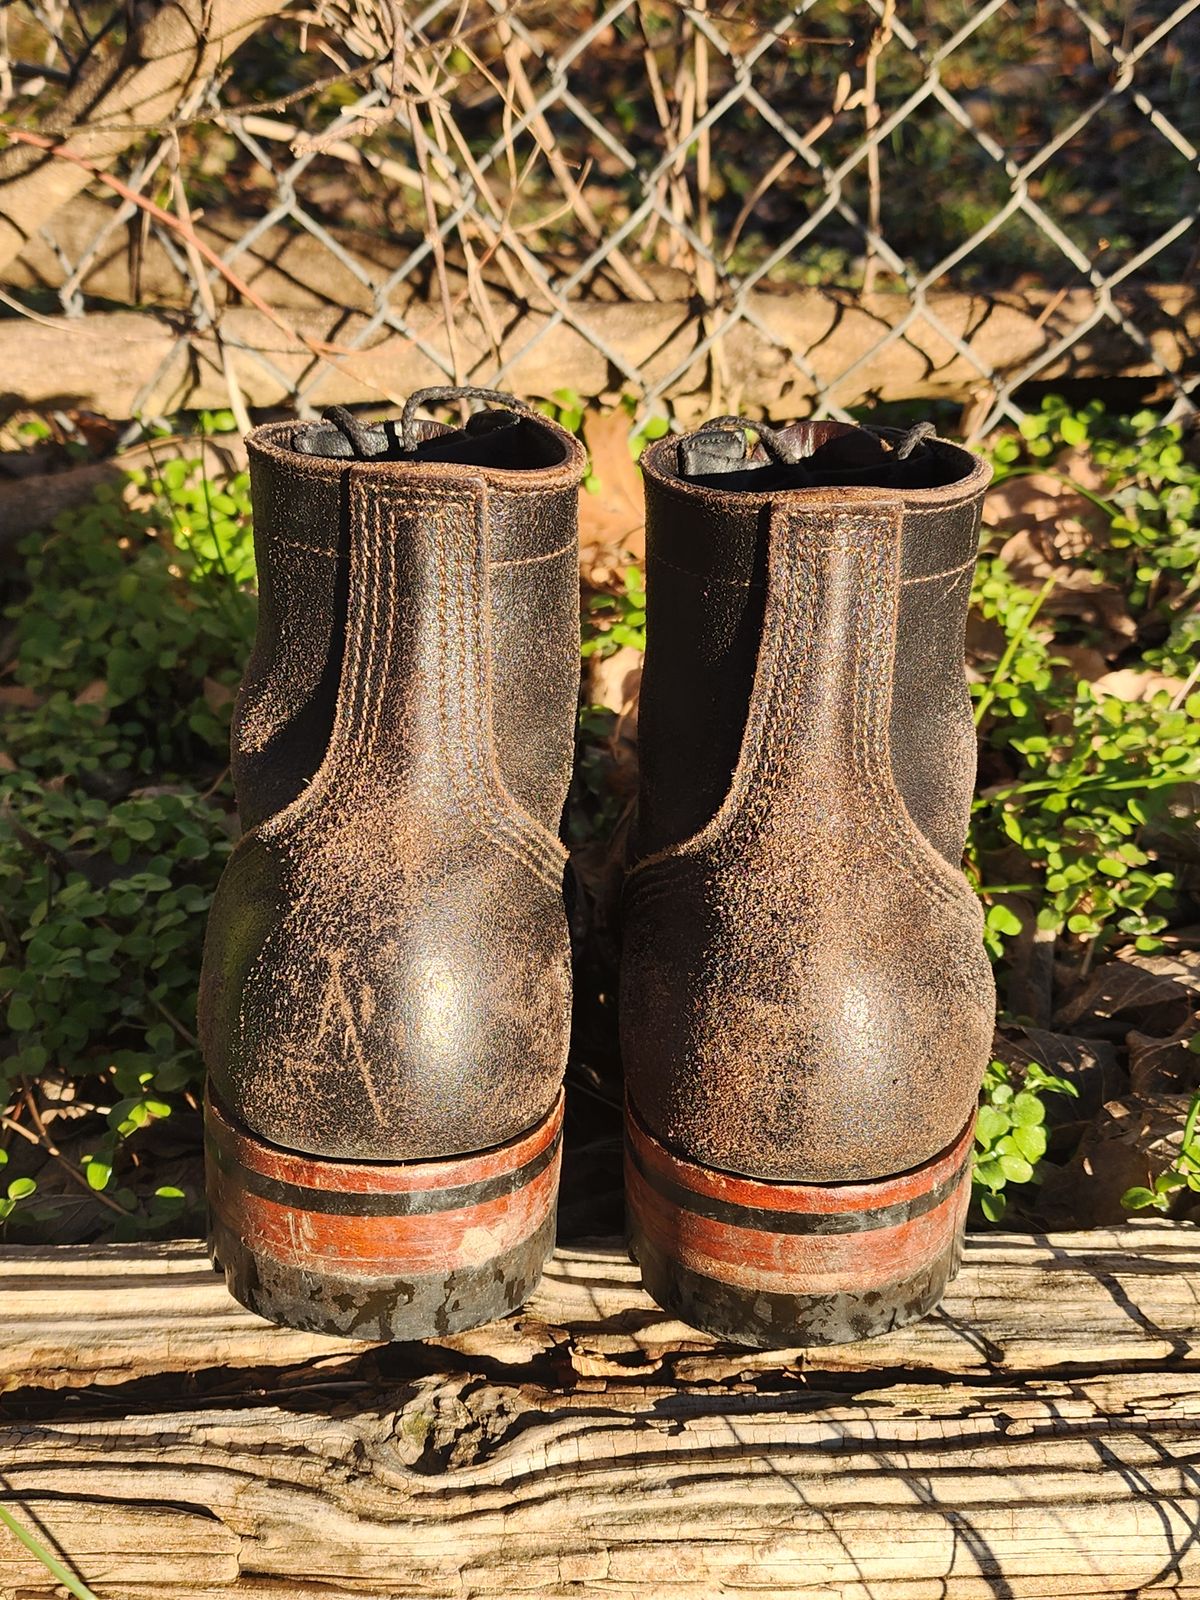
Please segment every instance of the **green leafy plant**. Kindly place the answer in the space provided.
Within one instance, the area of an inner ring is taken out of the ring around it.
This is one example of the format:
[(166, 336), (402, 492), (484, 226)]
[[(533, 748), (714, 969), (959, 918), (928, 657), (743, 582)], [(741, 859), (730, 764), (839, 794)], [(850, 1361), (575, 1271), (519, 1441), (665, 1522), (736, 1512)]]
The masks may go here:
[[(585, 402), (576, 390), (563, 388), (554, 391), (551, 399), (539, 402), (536, 409), (569, 432), (578, 436), (582, 435), (585, 412)], [(589, 462), (581, 486), (584, 492), (595, 494), (601, 492), (601, 485)]]
[[(1056, 478), (1086, 499), (1109, 520), (1106, 537), (1088, 556), (1098, 572), (1121, 586), (1133, 611), (1178, 612), (1178, 587), (1190, 596), (1200, 591), (1200, 468), (1187, 455), (1182, 425), (1164, 422), (1150, 410), (1124, 417), (1108, 412), (1098, 400), (1074, 411), (1062, 397), (1048, 396), (1039, 410), (1022, 418), (1017, 435), (1005, 435), (990, 450), (998, 479), (1036, 472)], [(1063, 452), (1083, 452), (1108, 481), (1102, 494), (1054, 467)], [(1174, 658), (1174, 646), (1152, 652), (1161, 659)], [(1196, 643), (1195, 629), (1189, 629), (1189, 642)]]
[[(37, 1188), (36, 1181), (28, 1177), (20, 1177), (10, 1181), (0, 1199), (0, 1224), (5, 1223), (19, 1205), (33, 1196)], [(0, 1166), (7, 1165), (8, 1157), (6, 1150), (0, 1149)]]
[(602, 593), (591, 596), (586, 602), (583, 622), (581, 652), (584, 659), (594, 656), (603, 658), (626, 646), (645, 651), (646, 602), (644, 573), (641, 568), (630, 564), (623, 572), (621, 590), (615, 594)]
[(1061, 689), (1047, 686), (1040, 671), (1029, 678), (1027, 695), (1014, 694), (1006, 700), (1007, 721), (991, 730), (992, 741), (1020, 757), (1017, 775), (984, 791), (975, 801), (968, 858), (988, 905), (987, 932), (993, 955), (1003, 954), (1004, 938), (1020, 932), (1020, 920), (994, 897), (1003, 890), (987, 887), (983, 861), (1015, 857), (1024, 880), (1014, 887), (1036, 894), (1038, 926), (1106, 944), (1127, 936), (1143, 951), (1158, 950), (1176, 888), (1176, 871), (1157, 862), (1157, 847), (1146, 839), (1151, 826), (1171, 830), (1171, 795), (1200, 775), (1200, 694), (1192, 694), (1178, 707), (1164, 691), (1141, 703), (1098, 696), (1085, 681)]
[(975, 1130), (975, 1156), (972, 1177), (973, 1198), (985, 1219), (996, 1223), (1004, 1217), (1009, 1201), (1008, 1189), (1038, 1183), (1047, 1145), (1045, 1096), (1054, 1094), (1078, 1097), (1075, 1085), (1031, 1062), (1024, 1070), (1018, 1083), (1007, 1064), (994, 1059), (985, 1072)]
[[(99, 1128), (80, 1164), (89, 1186), (134, 1220), (155, 1227), (183, 1204), (169, 1184), (143, 1204), (120, 1179), (121, 1150), (137, 1133), (170, 1115), (178, 1096), (200, 1083), (201, 1065), (194, 1030), (195, 993), (206, 910), (232, 842), (226, 750), (232, 693), (253, 634), (248, 485), (240, 475), (218, 489), (205, 481), (198, 464), (173, 461), (157, 477), (134, 473), (122, 490), (105, 489), (91, 505), (21, 546), (27, 590), (9, 610), (16, 704), (8, 708), (0, 773), (0, 1005), (9, 1032), (0, 1056), (0, 1083), (35, 1083), (46, 1073), (72, 1083), (77, 1101), (94, 1106)], [(0, 1206), (6, 1219), (31, 1192), (19, 1177)]]
[[(665, 436), (669, 430), (670, 422), (666, 416), (658, 415), (645, 418), (631, 429), (629, 445), (632, 457), (637, 461), (647, 444)], [(624, 397), (624, 404), (631, 417), (636, 417), (636, 403), (632, 397)]]
[(1175, 1195), (1183, 1190), (1200, 1193), (1200, 1138), (1197, 1131), (1200, 1124), (1200, 1092), (1192, 1097), (1184, 1125), (1179, 1150), (1168, 1168), (1154, 1179), (1151, 1187), (1132, 1186), (1122, 1195), (1121, 1202), (1126, 1209), (1133, 1211), (1152, 1209), (1165, 1213), (1169, 1210)]
[[(975, 801), (967, 860), (985, 903), (987, 946), (996, 960), (1023, 923), (1005, 897), (1018, 892), (1031, 898), (1039, 928), (1089, 941), (1095, 951), (1128, 939), (1144, 952), (1158, 949), (1179, 888), (1170, 843), (1187, 826), (1175, 818), (1176, 797), (1200, 778), (1200, 695), (1191, 691), (1199, 633), (1194, 572), (1200, 549), (1195, 523), (1200, 496), (1200, 469), (1186, 459), (1178, 427), (1159, 423), (1149, 412), (1118, 420), (1093, 404), (1076, 413), (1053, 397), (991, 450), (1001, 478), (1036, 471), (1056, 476), (1105, 514), (1109, 528), (1081, 557), (1101, 580), (1121, 586), (1137, 622), (1137, 642), (1126, 648), (1123, 665), (1176, 676), (1181, 687), (1131, 701), (1098, 691), (1074, 673), (1065, 646), (1090, 642), (1086, 630), (1069, 633), (1070, 620), (1046, 615), (1054, 577), (1035, 590), (1017, 582), (996, 552), (986, 550), (978, 565), (973, 598), (978, 616), (999, 627), (1005, 642), (991, 674), (973, 685), (983, 771), (999, 767), (1004, 776), (984, 784)], [(1112, 491), (1102, 496), (1053, 469), (1065, 450), (1083, 451), (1107, 474)]]
[(572, 847), (584, 846), (594, 839), (603, 839), (610, 834), (619, 817), (622, 807), (611, 786), (612, 742), (618, 719), (616, 713), (604, 706), (585, 705), (580, 709), (577, 729), (576, 752), (570, 798), (565, 817), (567, 838)]
[[(537, 409), (568, 431), (583, 437), (586, 404), (576, 389), (564, 388), (554, 391), (551, 399), (538, 402)], [(660, 415), (651, 416), (637, 423), (638, 403), (636, 396), (626, 394), (621, 397), (620, 408), (630, 419), (628, 443), (631, 456), (636, 461), (648, 443), (663, 436), (669, 430), (670, 418)], [(593, 494), (603, 493), (604, 486), (590, 464), (581, 483), (584, 491)]]
[(554, 391), (551, 398), (537, 403), (536, 409), (569, 432), (577, 435), (581, 432), (585, 413), (585, 403), (577, 390), (569, 388), (561, 388)]

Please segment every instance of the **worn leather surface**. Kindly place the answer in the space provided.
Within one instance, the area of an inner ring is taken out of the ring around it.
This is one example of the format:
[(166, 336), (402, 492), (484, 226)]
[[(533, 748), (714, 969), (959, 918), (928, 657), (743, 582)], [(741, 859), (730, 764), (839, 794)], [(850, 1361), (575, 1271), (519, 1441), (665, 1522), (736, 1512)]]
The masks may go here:
[(482, 1150), (522, 1133), (549, 1111), (562, 1081), (569, 1027), (570, 985), (558, 825), (569, 781), (578, 678), (577, 488), (585, 461), (580, 445), (551, 422), (530, 421), (491, 440), (424, 425), (432, 449), (406, 459), (392, 441), (367, 460), (308, 453), (330, 441), (287, 423), (257, 429), (249, 438), (262, 604), (259, 633), (235, 714), (232, 766), (245, 830), (216, 893), (207, 936), (200, 1002), (201, 1040), (212, 1081), (224, 1104), (254, 1132), (286, 1148), (329, 1157), (410, 1160)]
[[(636, 860), (626, 883), (621, 998), (622, 1051), (632, 1100), (653, 1134), (691, 1160), (756, 1177), (818, 1182), (885, 1177), (930, 1159), (958, 1135), (972, 1110), (990, 1043), (995, 999), (977, 902), (959, 869), (974, 772), (974, 741), (963, 670), (963, 630), (987, 466), (952, 445), (932, 440), (903, 463), (847, 467), (848, 486), (810, 450), (799, 468), (719, 465), (668, 438), (647, 450), (648, 646), (640, 702), (641, 781)], [(700, 484), (680, 478), (680, 458), (701, 464)]]

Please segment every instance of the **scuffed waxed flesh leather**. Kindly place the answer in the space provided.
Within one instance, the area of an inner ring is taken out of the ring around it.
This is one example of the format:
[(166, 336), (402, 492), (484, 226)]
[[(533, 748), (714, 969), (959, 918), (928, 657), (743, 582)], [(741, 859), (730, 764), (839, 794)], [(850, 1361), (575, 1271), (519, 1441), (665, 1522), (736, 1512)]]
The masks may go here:
[[(643, 456), (648, 500), (648, 638), (639, 727), (642, 766), (637, 861), (626, 883), (621, 991), (622, 1050), (631, 1098), (653, 1134), (694, 1161), (760, 1178), (826, 1182), (887, 1176), (929, 1160), (960, 1132), (973, 1107), (991, 1036), (995, 1000), (978, 903), (958, 868), (975, 762), (961, 651), (966, 599), (987, 467), (955, 448), (957, 484), (913, 490), (831, 486), (759, 496), (682, 483), (675, 474), (678, 443), (665, 440)], [(710, 611), (726, 636), (730, 606), (762, 617), (760, 637), (729, 651), (728, 666), (741, 685), (733, 766), (728, 728), (695, 744), (697, 723), (678, 716), (690, 675), (716, 677), (704, 639)], [(669, 833), (688, 809), (670, 790), (693, 782), (700, 768), (703, 792), (721, 797), (689, 832)]]
[(236, 702), (231, 732), (231, 769), (243, 830), (249, 829), (297, 797), (323, 757), (333, 720), (342, 655), (348, 570), (348, 530), (343, 513), (342, 485), (327, 465), (293, 455), (295, 466), (283, 472), (276, 454), (264, 454), (251, 443), (250, 465), (259, 594), (259, 615), (255, 641)]
[(712, 816), (725, 796), (738, 754), (762, 625), (766, 542), (761, 536), (763, 512), (748, 496), (707, 494), (647, 480), (646, 502), (649, 597), (647, 667), (639, 700), (639, 752), (641, 779), (636, 835), (639, 853), (649, 854), (696, 831)]
[[(290, 768), (310, 775), (282, 808), (273, 808), (263, 760), (241, 758), (239, 804), (257, 819), (240, 841), (215, 896), (206, 943), (200, 1010), (202, 1043), (213, 1084), (225, 1105), (257, 1134), (287, 1148), (328, 1157), (403, 1161), (484, 1149), (522, 1133), (549, 1110), (561, 1083), (568, 1039), (570, 984), (558, 826), (569, 775), (578, 672), (577, 488), (585, 460), (575, 440), (547, 422), (559, 446), (560, 464), (523, 472), (441, 462), (320, 459), (291, 450), (289, 424), (257, 430), (250, 440), (258, 507), (272, 511), (255, 529), (266, 580), (310, 607), (286, 617), (291, 639), (304, 634), (303, 660), (326, 650), (324, 668), (292, 671), (294, 654), (260, 637), (242, 699), (245, 706), (271, 708), (276, 752), (313, 726), (311, 682), (334, 676), (337, 703), (319, 748), (289, 753)], [(331, 521), (329, 495), (313, 492), (313, 482), (334, 483), (339, 508)], [(521, 721), (498, 707), (512, 693), (523, 696)], [(532, 671), (539, 678), (536, 698), (521, 679)], [(256, 722), (239, 710), (238, 738)]]
[(902, 799), (916, 824), (952, 867), (960, 863), (969, 821), (976, 765), (976, 738), (969, 693), (963, 668), (967, 614), (977, 553), (980, 500), (967, 507), (910, 510), (905, 517), (904, 551), (897, 619), (890, 731), (892, 770)]

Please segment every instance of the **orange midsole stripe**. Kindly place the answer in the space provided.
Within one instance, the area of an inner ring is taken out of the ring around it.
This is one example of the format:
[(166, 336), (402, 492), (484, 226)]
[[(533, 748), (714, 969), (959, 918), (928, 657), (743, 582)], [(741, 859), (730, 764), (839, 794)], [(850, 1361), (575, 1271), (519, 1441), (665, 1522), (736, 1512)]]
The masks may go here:
[(360, 1216), (303, 1210), (252, 1194), (238, 1184), (236, 1172), (224, 1173), (212, 1163), (208, 1173), (209, 1202), (217, 1219), (255, 1252), (294, 1267), (336, 1266), (339, 1272), (400, 1277), (482, 1266), (535, 1235), (554, 1208), (561, 1158), (557, 1152), (550, 1164), (525, 1187), (480, 1204), (451, 1211), (396, 1217)]
[(275, 1180), (302, 1187), (348, 1193), (405, 1193), (464, 1186), (519, 1170), (549, 1146), (561, 1129), (566, 1098), (561, 1090), (553, 1106), (542, 1122), (520, 1137), (491, 1150), (443, 1160), (358, 1163), (295, 1153), (268, 1143), (236, 1126), (211, 1095), (206, 1102), (206, 1117), (212, 1134), (236, 1164)]
[(646, 1168), (697, 1194), (747, 1208), (823, 1215), (879, 1209), (923, 1195), (950, 1178), (967, 1163), (973, 1139), (974, 1115), (950, 1146), (925, 1164), (898, 1175), (868, 1181), (825, 1184), (758, 1180), (701, 1166), (673, 1155), (644, 1127), (632, 1105), (627, 1105), (626, 1131)]
[(693, 1271), (741, 1288), (807, 1295), (840, 1292), (860, 1293), (887, 1286), (914, 1275), (951, 1247), (969, 1197), (969, 1171), (940, 1205), (908, 1221), (890, 1226), (844, 1234), (794, 1234), (737, 1226), (697, 1215), (668, 1202), (647, 1184), (631, 1162), (626, 1162), (626, 1197), (635, 1225), (658, 1251)]

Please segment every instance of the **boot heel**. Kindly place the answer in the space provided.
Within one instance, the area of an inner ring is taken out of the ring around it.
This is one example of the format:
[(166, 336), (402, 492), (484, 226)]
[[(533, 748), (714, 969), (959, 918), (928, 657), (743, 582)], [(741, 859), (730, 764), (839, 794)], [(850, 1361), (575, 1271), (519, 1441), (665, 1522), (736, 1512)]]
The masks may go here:
[(564, 1100), (561, 1091), (551, 1111), (533, 1130), (495, 1149), (455, 1158), (398, 1163), (346, 1161), (298, 1154), (265, 1142), (236, 1121), (209, 1092), (205, 1107), (210, 1252), (236, 1298), (261, 1316), (293, 1327), (365, 1339), (410, 1340), (449, 1334), (482, 1324), (516, 1310), (536, 1287), (554, 1242)]
[(626, 1114), (626, 1188), (630, 1252), (641, 1268), (644, 1286), (660, 1305), (694, 1327), (747, 1346), (768, 1348), (852, 1342), (887, 1332), (923, 1316), (936, 1305), (958, 1268), (969, 1190), (974, 1117), (953, 1144), (932, 1160), (901, 1175), (861, 1183), (809, 1184), (755, 1180), (702, 1167), (675, 1156), (652, 1136), (628, 1104)]

